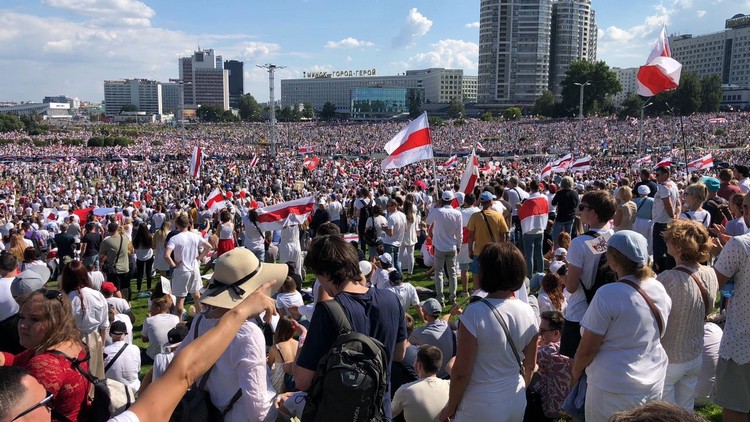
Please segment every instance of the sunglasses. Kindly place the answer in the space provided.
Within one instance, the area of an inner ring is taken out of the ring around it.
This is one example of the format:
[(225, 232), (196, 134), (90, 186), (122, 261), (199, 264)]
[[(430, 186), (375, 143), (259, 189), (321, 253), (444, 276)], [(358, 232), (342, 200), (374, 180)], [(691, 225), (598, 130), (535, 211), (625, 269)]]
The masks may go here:
[(34, 292), (38, 292), (42, 294), (46, 299), (51, 300), (57, 299), (61, 298), (63, 293), (61, 291), (57, 290), (51, 290), (42, 288)]
[(591, 209), (589, 208), (592, 208), (586, 205), (580, 204), (579, 204), (578, 209), (580, 211), (582, 211), (587, 208)]
[(45, 407), (51, 411), (54, 406), (54, 395), (50, 392), (46, 390), (46, 397), (36, 404), (29, 408), (24, 411), (11, 420), (11, 422), (19, 419), (29, 414), (37, 409), (41, 407)]

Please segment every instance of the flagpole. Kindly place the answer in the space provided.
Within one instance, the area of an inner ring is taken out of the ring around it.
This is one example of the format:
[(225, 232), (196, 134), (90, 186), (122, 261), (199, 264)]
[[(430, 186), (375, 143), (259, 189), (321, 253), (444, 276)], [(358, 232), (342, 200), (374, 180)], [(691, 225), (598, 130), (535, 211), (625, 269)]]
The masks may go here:
[(439, 188), (437, 174), (435, 159), (433, 154), (432, 162), (433, 174), (434, 181), (435, 187), (435, 200), (437, 201), (439, 197)]

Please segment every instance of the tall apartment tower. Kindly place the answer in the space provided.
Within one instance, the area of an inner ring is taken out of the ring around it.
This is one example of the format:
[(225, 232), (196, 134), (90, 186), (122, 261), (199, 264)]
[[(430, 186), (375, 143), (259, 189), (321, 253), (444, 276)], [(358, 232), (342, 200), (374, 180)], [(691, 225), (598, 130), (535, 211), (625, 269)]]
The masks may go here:
[(551, 34), (549, 90), (559, 98), (562, 90), (560, 84), (566, 75), (569, 65), (573, 61), (584, 60), (594, 62), (596, 58), (597, 46), (597, 26), (595, 20), (595, 12), (591, 5), (591, 0), (556, 0), (552, 6), (552, 30)]
[(244, 94), (244, 89), (243, 62), (234, 60), (229, 60), (224, 62), (223, 68), (229, 71), (229, 101), (230, 107), (238, 108), (239, 98)]
[(212, 49), (195, 51), (191, 57), (178, 58), (179, 76), (184, 85), (184, 102), (186, 106), (213, 105), (221, 106), (225, 110), (229, 109), (229, 90), (228, 71), (217, 65), (217, 57)]
[(478, 67), (477, 102), (481, 104), (530, 105), (548, 88), (550, 71), (550, 43), (552, 23), (552, 0), (481, 0), (480, 7), (479, 53)]
[(132, 105), (136, 107), (138, 111), (150, 114), (162, 114), (162, 90), (161, 83), (155, 80), (139, 79), (125, 79), (123, 80), (104, 80), (104, 89), (105, 114), (109, 117), (115, 116), (120, 113), (122, 107)]

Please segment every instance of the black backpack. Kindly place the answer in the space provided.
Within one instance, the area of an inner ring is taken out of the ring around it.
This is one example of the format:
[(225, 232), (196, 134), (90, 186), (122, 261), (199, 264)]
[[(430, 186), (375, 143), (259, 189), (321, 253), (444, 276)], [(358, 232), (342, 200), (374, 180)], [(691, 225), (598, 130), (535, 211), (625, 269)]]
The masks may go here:
[[(220, 411), (212, 402), (209, 393), (206, 389), (206, 383), (215, 365), (212, 365), (199, 381), (194, 382), (191, 388), (187, 391), (178, 404), (170, 418), (170, 422), (222, 422), (226, 414), (231, 410), (242, 394), (242, 389), (239, 389), (232, 398), (224, 411)], [(193, 336), (195, 341), (199, 334), (198, 328), (202, 315), (193, 322)]]
[[(87, 381), (93, 385), (93, 400), (87, 411), (86, 419), (92, 421), (106, 421), (112, 416), (111, 409), (111, 402), (109, 389), (107, 385), (106, 379), (99, 379), (93, 376), (90, 371), (83, 369), (80, 364), (90, 360), (90, 353), (87, 351), (84, 359), (80, 360), (71, 357), (66, 354), (56, 350), (50, 350), (46, 353), (62, 356), (67, 360), (71, 362), (72, 367), (78, 371)], [(64, 422), (71, 422), (69, 419), (55, 411), (53, 417)], [(89, 396), (87, 393), (85, 400), (88, 400)]]
[(372, 224), (371, 226), (366, 228), (364, 234), (364, 241), (366, 245), (374, 247), (379, 245), (381, 243), (381, 239), (377, 235), (377, 229), (375, 226), (374, 216), (371, 216)]
[[(715, 197), (705, 201), (714, 207), (717, 211), (716, 215), (712, 214), (712, 224), (727, 224), (725, 223), (734, 219), (731, 213), (728, 202), (723, 198), (719, 197)], [(726, 221), (716, 221), (715, 216), (720, 216)]]
[(373, 212), (373, 200), (368, 197), (366, 202), (363, 198), (362, 202), (364, 206), (360, 209), (359, 216), (358, 226), (360, 230), (364, 230), (366, 225), (366, 221), (372, 216)]
[(387, 358), (383, 344), (378, 340), (361, 333), (353, 331), (341, 305), (334, 300), (319, 303), (331, 316), (340, 334), (329, 350), (320, 360), (306, 403), (301, 419), (305, 422), (342, 420), (355, 422), (368, 421), (385, 421), (385, 416), (381, 405), (388, 386)]
[[(599, 261), (591, 288), (587, 288), (582, 279), (580, 284), (583, 289), (586, 298), (586, 302), (590, 303), (596, 292), (601, 286), (614, 282), (618, 280), (617, 274), (609, 267), (606, 255), (606, 252), (599, 255)], [(591, 230), (582, 234), (587, 235), (596, 239), (601, 236), (599, 232)]]

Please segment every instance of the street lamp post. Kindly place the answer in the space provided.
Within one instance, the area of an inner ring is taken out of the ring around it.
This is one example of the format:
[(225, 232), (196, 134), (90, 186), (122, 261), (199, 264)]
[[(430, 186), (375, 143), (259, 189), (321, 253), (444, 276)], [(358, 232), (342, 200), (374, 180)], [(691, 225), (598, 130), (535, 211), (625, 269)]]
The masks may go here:
[(590, 81), (586, 81), (585, 83), (574, 83), (574, 85), (576, 85), (580, 87), (579, 103), (579, 114), (578, 118), (583, 120), (583, 113), (584, 91), (584, 87), (587, 86), (591, 85)]
[(645, 104), (641, 107), (639, 125), (639, 130), (638, 147), (637, 154), (640, 154), (642, 152), (643, 130), (644, 110), (648, 107), (654, 104), (650, 102), (653, 97), (650, 97)]
[(276, 69), (282, 69), (287, 66), (280, 66), (272, 64), (266, 64), (264, 65), (256, 65), (257, 67), (267, 69), (269, 76), (269, 104), (270, 136), (270, 153), (273, 158), (276, 154), (276, 128), (275, 109), (274, 86), (274, 73)]

